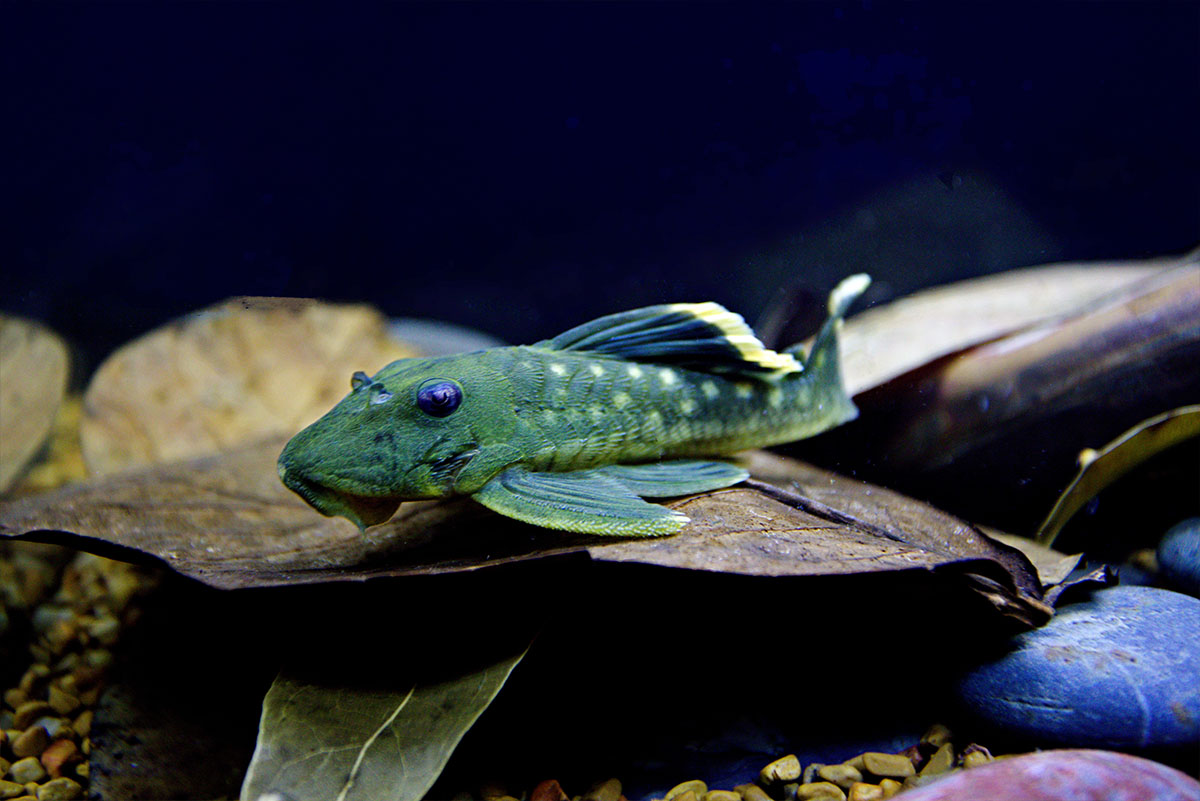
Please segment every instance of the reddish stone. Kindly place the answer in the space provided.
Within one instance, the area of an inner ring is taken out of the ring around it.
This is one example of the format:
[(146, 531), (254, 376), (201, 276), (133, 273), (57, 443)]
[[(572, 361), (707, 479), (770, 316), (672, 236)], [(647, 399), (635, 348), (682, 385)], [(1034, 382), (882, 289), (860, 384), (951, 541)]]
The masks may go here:
[(926, 758), (921, 749), (919, 743), (902, 750), (899, 754), (906, 757), (912, 762), (915, 769), (919, 769), (924, 762)]
[(908, 801), (960, 801), (964, 799), (987, 799), (991, 801), (1161, 801), (1200, 801), (1200, 783), (1179, 771), (1146, 759), (1116, 752), (1084, 749), (1063, 749), (1046, 751), (997, 760), (978, 767), (946, 776), (927, 786), (906, 790), (898, 797)]
[(563, 790), (557, 780), (549, 779), (539, 783), (532, 792), (530, 797), (530, 801), (568, 801), (569, 797)]
[(40, 760), (51, 777), (57, 778), (72, 771), (74, 766), (82, 761), (82, 756), (73, 740), (63, 739), (53, 743), (42, 753)]

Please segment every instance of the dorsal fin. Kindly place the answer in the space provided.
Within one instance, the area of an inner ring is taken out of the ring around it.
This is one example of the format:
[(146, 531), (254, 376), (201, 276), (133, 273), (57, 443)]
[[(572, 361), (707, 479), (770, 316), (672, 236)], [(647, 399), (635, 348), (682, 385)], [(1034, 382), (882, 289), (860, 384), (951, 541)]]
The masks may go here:
[(546, 343), (555, 349), (582, 351), (635, 361), (668, 364), (704, 372), (729, 373), (768, 379), (801, 371), (802, 365), (792, 356), (767, 349), (740, 316), (713, 302), (692, 304), (683, 303), (652, 306), (602, 317), (564, 332)]

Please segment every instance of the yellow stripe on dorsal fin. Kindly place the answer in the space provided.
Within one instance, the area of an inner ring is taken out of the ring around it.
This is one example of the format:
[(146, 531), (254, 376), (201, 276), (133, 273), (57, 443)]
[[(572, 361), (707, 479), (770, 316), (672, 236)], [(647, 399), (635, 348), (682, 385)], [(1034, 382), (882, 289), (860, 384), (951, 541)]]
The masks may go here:
[(603, 317), (572, 329), (542, 344), (555, 349), (589, 352), (604, 356), (640, 362), (674, 365), (698, 371), (737, 375), (771, 380), (803, 369), (799, 361), (790, 354), (776, 352), (766, 348), (740, 316), (714, 302), (667, 304), (639, 309)]
[(722, 333), (727, 341), (735, 347), (745, 362), (757, 365), (767, 374), (776, 375), (799, 372), (803, 369), (801, 363), (791, 354), (781, 353), (768, 349), (754, 333), (741, 315), (730, 311), (718, 303), (712, 302), (690, 303), (668, 304), (671, 309), (688, 313), (718, 328)]

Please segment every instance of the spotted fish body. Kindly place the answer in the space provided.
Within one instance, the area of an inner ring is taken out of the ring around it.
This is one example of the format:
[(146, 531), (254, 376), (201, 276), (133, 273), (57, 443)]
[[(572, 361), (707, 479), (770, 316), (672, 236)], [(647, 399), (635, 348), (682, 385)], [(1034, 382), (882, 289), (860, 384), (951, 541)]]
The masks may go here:
[(681, 513), (641, 499), (689, 494), (729, 486), (747, 477), (745, 470), (719, 458), (743, 450), (802, 439), (852, 419), (857, 412), (844, 390), (838, 363), (837, 332), (843, 313), (870, 281), (855, 275), (841, 283), (830, 297), (830, 314), (803, 365), (795, 348), (779, 354), (764, 347), (740, 318), (715, 304), (671, 304), (607, 316), (535, 345), (497, 348), (455, 356), (395, 361), (371, 377), (356, 373), (350, 395), (288, 443), (279, 460), (280, 479), (322, 513), (347, 517), (361, 527), (385, 521), (403, 500), (468, 495), (499, 513), (545, 527), (597, 534), (648, 536), (674, 533), (687, 522)]

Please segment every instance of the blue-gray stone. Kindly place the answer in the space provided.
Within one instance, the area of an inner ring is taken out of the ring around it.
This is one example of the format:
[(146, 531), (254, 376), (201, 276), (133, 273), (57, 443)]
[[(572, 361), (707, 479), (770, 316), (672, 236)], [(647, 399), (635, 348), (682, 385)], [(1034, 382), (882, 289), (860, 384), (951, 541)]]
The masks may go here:
[(1195, 597), (1200, 597), (1200, 518), (1189, 518), (1170, 528), (1160, 542), (1157, 549), (1157, 557), (1161, 573), (1173, 586)]
[(1089, 600), (1064, 607), (1042, 628), (1016, 635), (1008, 654), (972, 670), (959, 682), (958, 691), (962, 703), (975, 717), (1008, 733), (1038, 743), (1119, 749), (1178, 747), (1200, 742), (1200, 600), (1180, 593), (1146, 587), (1119, 586), (1094, 593)]

